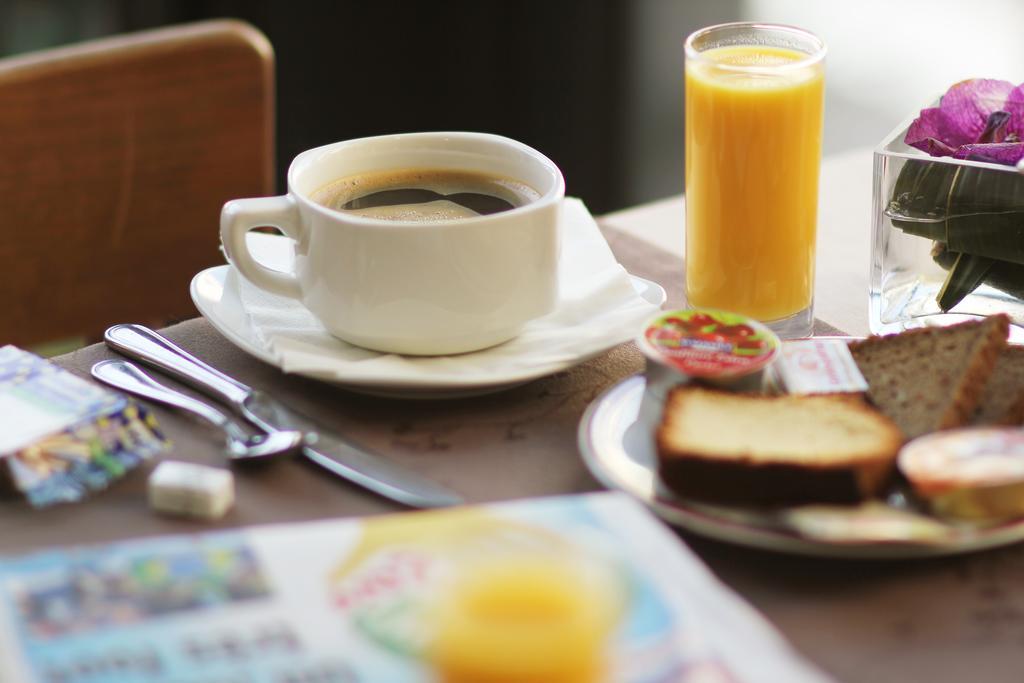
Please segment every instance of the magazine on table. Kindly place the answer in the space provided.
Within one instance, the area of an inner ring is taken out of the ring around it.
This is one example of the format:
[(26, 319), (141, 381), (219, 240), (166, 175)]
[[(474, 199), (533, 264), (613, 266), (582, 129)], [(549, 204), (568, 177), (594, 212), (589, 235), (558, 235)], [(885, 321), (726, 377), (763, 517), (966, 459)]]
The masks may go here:
[(360, 519), (332, 520), (140, 539), (104, 545), (69, 547), (0, 558), (0, 681), (49, 683), (144, 682), (289, 683), (311, 681), (334, 683), (414, 683), (440, 680), (423, 654), (431, 635), (430, 601), (437, 595), (436, 584), (456, 566), (493, 552), (517, 547), (589, 554), (614, 569), (626, 597), (609, 642), (610, 680), (628, 683), (741, 683), (757, 681), (817, 682), (828, 679), (796, 653), (760, 615), (721, 583), (681, 541), (645, 509), (620, 493), (598, 493)]

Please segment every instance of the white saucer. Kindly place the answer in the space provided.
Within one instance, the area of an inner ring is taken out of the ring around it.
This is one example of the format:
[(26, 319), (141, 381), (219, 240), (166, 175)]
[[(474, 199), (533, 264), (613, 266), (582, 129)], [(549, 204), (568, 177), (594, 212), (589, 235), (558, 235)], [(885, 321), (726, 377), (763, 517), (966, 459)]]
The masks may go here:
[(962, 554), (1024, 541), (1024, 520), (1016, 520), (987, 527), (946, 525), (939, 536), (920, 542), (847, 538), (816, 538), (803, 533), (786, 521), (798, 508), (770, 511), (702, 504), (675, 496), (662, 487), (657, 476), (653, 431), (661, 409), (644, 403), (645, 379), (641, 374), (626, 379), (605, 392), (589, 406), (581, 421), (578, 432), (579, 447), (585, 463), (592, 474), (608, 488), (623, 491), (646, 505), (666, 522), (705, 536), (745, 546), (804, 555), (853, 558), (900, 559)]
[[(411, 379), (394, 373), (346, 378), (312, 372), (302, 372), (297, 374), (333, 383), (351, 390), (379, 396), (407, 398), (452, 398), (486, 394), (510, 388), (566, 369), (596, 356), (632, 338), (634, 330), (625, 330), (621, 333), (598, 337), (581, 337), (575, 357), (553, 363), (541, 358), (537, 364), (525, 363), (514, 371), (480, 373), (474, 372), (451, 376), (438, 381), (424, 382), (422, 378)], [(195, 276), (189, 286), (192, 299), (202, 315), (227, 339), (246, 352), (270, 364), (278, 366), (277, 360), (257, 339), (242, 305), (239, 292), (229, 265), (208, 268)], [(630, 276), (633, 285), (639, 295), (650, 304), (660, 307), (666, 298), (665, 291), (660, 285), (642, 278)]]

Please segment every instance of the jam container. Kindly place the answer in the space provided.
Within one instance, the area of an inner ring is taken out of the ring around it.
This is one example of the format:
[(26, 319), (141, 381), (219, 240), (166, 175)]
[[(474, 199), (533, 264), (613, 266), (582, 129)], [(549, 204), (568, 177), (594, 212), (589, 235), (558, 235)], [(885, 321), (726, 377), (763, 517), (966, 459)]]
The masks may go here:
[(648, 320), (636, 341), (638, 347), (646, 357), (645, 386), (636, 425), (645, 440), (650, 438), (660, 422), (666, 395), (675, 386), (696, 380), (725, 390), (749, 392), (763, 392), (768, 375), (767, 370), (779, 353), (780, 341), (772, 331), (757, 321), (739, 314), (713, 309), (686, 309), (662, 312)]
[(660, 313), (648, 321), (637, 343), (647, 360), (646, 374), (648, 386), (663, 398), (671, 386), (693, 380), (727, 390), (757, 392), (763, 389), (767, 369), (779, 354), (781, 344), (777, 336), (767, 327), (753, 319), (734, 313), (712, 309), (686, 309)]
[(917, 496), (927, 503), (933, 512), (941, 516), (976, 521), (996, 521), (1024, 516), (1024, 430), (1013, 428), (967, 428), (935, 433), (918, 438), (905, 445), (898, 457), (898, 466)]

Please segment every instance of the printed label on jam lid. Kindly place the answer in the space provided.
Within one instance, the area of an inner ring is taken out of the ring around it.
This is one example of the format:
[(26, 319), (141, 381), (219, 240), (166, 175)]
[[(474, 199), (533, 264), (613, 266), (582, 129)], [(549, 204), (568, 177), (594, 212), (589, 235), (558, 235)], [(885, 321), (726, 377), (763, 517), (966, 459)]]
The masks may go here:
[(691, 376), (712, 377), (741, 375), (755, 372), (765, 367), (777, 354), (780, 344), (777, 336), (765, 326), (748, 317), (733, 313), (710, 309), (688, 309), (663, 313), (649, 323), (643, 334), (645, 353)]

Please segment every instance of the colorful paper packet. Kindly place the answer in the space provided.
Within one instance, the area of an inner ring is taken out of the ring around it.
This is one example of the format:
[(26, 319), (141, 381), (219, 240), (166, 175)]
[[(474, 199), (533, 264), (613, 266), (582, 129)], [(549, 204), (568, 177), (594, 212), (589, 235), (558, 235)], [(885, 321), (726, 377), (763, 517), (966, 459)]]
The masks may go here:
[(159, 430), (154, 417), (140, 405), (119, 394), (98, 387), (30, 353), (9, 345), (0, 348), (0, 476), (35, 507), (44, 507), (58, 503), (79, 501), (94, 491), (101, 490), (146, 459), (164, 450), (169, 444)]

